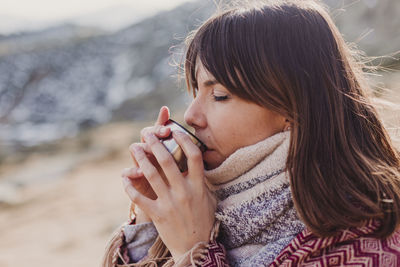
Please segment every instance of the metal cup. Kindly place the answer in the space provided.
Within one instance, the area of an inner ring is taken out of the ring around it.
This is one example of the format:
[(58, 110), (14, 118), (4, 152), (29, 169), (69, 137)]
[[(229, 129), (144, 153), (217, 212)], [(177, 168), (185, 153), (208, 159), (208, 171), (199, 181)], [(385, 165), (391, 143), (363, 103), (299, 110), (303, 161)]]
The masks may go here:
[(203, 154), (207, 149), (206, 145), (201, 142), (197, 137), (188, 130), (178, 123), (171, 119), (170, 120), (166, 122), (165, 126), (169, 127), (171, 130), (171, 135), (166, 138), (161, 139), (161, 141), (167, 149), (172, 155), (178, 166), (178, 167), (182, 173), (183, 172), (187, 171), (187, 159), (183, 151), (179, 145), (177, 144), (172, 136), (172, 131), (180, 131), (186, 134), (190, 137), (194, 144), (198, 146)]

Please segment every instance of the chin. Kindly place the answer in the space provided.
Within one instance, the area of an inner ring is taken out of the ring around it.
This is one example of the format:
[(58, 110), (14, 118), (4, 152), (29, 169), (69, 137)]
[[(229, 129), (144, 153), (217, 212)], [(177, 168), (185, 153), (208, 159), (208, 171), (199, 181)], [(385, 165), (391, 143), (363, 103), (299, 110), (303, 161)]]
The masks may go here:
[(224, 162), (225, 158), (220, 155), (220, 154), (213, 150), (209, 150), (204, 153), (203, 154), (203, 159), (204, 167), (206, 170), (210, 170), (214, 169), (218, 167)]
[(204, 169), (206, 170), (210, 170), (215, 169), (213, 167), (208, 164), (209, 163), (204, 162)]
[(209, 162), (203, 161), (205, 170), (210, 170), (214, 169), (218, 167), (222, 164), (223, 161), (219, 162)]

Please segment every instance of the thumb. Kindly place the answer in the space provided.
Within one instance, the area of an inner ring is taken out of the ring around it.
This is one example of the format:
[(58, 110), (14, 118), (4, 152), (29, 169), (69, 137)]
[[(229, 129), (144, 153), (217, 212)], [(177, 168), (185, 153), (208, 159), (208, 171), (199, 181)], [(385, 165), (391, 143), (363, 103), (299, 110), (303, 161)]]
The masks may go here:
[(162, 106), (158, 115), (157, 121), (156, 121), (155, 125), (163, 125), (168, 121), (170, 117), (170, 113), (168, 107), (166, 106)]

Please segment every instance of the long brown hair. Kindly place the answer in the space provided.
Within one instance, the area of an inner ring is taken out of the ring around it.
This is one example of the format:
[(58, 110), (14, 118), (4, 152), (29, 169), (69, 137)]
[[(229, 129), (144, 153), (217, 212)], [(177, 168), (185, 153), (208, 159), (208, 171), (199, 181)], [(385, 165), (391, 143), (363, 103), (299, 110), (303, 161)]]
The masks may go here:
[(359, 225), (370, 219), (378, 219), (382, 225), (374, 236), (385, 237), (391, 234), (400, 223), (400, 158), (366, 94), (368, 87), (362, 72), (362, 64), (354, 59), (351, 51), (341, 36), (324, 7), (314, 1), (278, 1), (274, 4), (265, 4), (231, 8), (212, 17), (188, 37), (185, 65), (185, 74), (189, 90), (194, 91), (197, 86), (195, 72), (196, 61), (199, 60), (214, 77), (233, 94), (277, 112), (289, 119), (292, 124), (290, 147), (286, 165), (289, 173), (294, 204), (300, 216), (310, 230), (321, 236), (332, 236), (337, 230)]

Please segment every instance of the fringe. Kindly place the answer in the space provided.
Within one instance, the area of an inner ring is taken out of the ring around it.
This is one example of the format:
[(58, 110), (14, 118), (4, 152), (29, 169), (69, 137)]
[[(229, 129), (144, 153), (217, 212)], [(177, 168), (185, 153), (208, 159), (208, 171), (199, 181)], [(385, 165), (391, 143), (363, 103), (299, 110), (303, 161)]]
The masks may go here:
[(191, 266), (195, 267), (201, 265), (202, 262), (206, 256), (208, 252), (208, 242), (199, 242), (190, 250), (183, 255), (175, 264), (173, 260), (171, 260), (162, 267), (186, 267)]
[[(125, 223), (117, 229), (112, 235), (112, 239), (108, 242), (101, 266), (104, 267), (174, 267), (193, 267), (200, 266), (201, 264), (207, 256), (208, 250), (208, 242), (200, 242), (196, 244), (175, 263), (168, 249), (159, 236), (157, 238), (155, 242), (150, 248), (146, 257), (137, 263), (128, 263), (121, 254), (121, 248), (124, 243), (124, 235), (123, 231), (124, 227), (127, 223)], [(216, 220), (210, 235), (210, 241), (213, 241), (218, 237), (220, 222)], [(122, 264), (118, 262), (122, 262)]]
[(129, 223), (124, 223), (113, 233), (111, 238), (106, 247), (102, 262), (100, 267), (155, 267), (162, 266), (162, 263), (171, 259), (169, 255), (169, 251), (166, 247), (158, 235), (157, 239), (149, 250), (147, 256), (139, 262), (135, 263), (128, 263), (121, 253), (121, 248), (124, 244), (124, 235), (123, 228)]
[(210, 235), (210, 241), (215, 241), (217, 238), (219, 234), (220, 222), (219, 220), (215, 220), (213, 228)]
[(124, 236), (123, 231), (124, 226), (128, 223), (125, 223), (122, 225), (113, 233), (111, 238), (106, 247), (102, 262), (102, 267), (112, 267), (116, 266), (119, 256), (122, 260), (122, 256), (120, 254), (120, 248), (123, 244), (123, 240)]
[(164, 266), (163, 263), (171, 259), (172, 257), (168, 255), (170, 255), (169, 251), (164, 244), (159, 236), (158, 236), (155, 242), (149, 250), (147, 256), (140, 261), (135, 263), (127, 263), (123, 258), (119, 251), (117, 255), (119, 258), (123, 263), (122, 264), (118, 264), (118, 257), (115, 264), (116, 265), (104, 266), (102, 267), (153, 267)]

